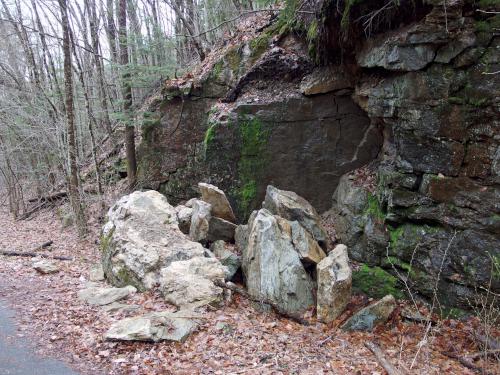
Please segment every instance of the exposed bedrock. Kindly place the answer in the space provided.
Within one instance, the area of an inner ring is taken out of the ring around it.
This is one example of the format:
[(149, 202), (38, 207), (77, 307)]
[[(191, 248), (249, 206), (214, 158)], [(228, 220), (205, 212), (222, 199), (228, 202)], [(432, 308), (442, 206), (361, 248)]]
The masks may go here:
[[(415, 293), (432, 298), (434, 286), (438, 285), (438, 295), (444, 304), (467, 308), (488, 289), (498, 294), (500, 290), (500, 126), (499, 118), (500, 56), (497, 14), (477, 11), (480, 3), (457, 0), (447, 2), (446, 8), (438, 0), (426, 2), (417, 18), (399, 23), (389, 31), (378, 30), (369, 40), (363, 37), (352, 41), (357, 46), (346, 54), (343, 65), (316, 67), (308, 56), (306, 41), (298, 37), (275, 38), (262, 44), (252, 41), (228, 48), (200, 78), (167, 86), (151, 106), (139, 151), (141, 185), (162, 191), (173, 202), (189, 199), (197, 194), (196, 184), (201, 181), (215, 184), (225, 191), (239, 221), (244, 221), (252, 211), (260, 208), (267, 184), (295, 192), (307, 199), (320, 214), (332, 206), (337, 240), (347, 245), (350, 257), (373, 266), (381, 266), (393, 273), (395, 267), (408, 278)], [(362, 182), (351, 172), (370, 163), (369, 174)], [(235, 232), (235, 242), (244, 244), (249, 239), (241, 228)]]
[[(140, 167), (139, 173), (141, 185), (160, 190), (174, 204), (198, 194), (196, 184), (201, 181), (211, 182), (225, 191), (240, 220), (246, 218), (251, 211), (259, 206), (265, 194), (266, 186), (270, 184), (282, 189), (294, 191), (308, 200), (321, 212), (329, 209), (331, 196), (341, 175), (373, 160), (379, 152), (382, 142), (381, 132), (350, 97), (353, 87), (346, 78), (339, 83), (320, 82), (321, 87), (314, 89), (315, 81), (307, 76), (301, 87), (300, 81), (310, 69), (297, 70), (297, 64), (307, 64), (308, 58), (296, 52), (278, 48), (262, 56), (256, 63), (262, 70), (250, 70), (238, 84), (242, 86), (241, 95), (234, 103), (215, 105), (215, 99), (204, 96), (204, 89), (220, 78), (210, 76), (186, 94), (174, 93), (174, 97), (169, 97), (168, 90), (164, 89), (165, 100), (156, 104), (155, 111), (143, 129), (143, 138), (139, 150)], [(312, 92), (331, 91), (326, 93), (310, 96), (302, 95), (301, 90)], [(274, 68), (282, 73), (288, 70), (290, 74), (267, 74)]]

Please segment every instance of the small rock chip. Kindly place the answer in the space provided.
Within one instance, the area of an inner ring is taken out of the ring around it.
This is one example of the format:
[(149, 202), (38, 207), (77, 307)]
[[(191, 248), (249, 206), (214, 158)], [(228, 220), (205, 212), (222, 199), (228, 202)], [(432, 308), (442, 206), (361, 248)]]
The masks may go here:
[(32, 267), (37, 271), (42, 274), (51, 274), (56, 273), (60, 271), (59, 267), (53, 262), (48, 260), (42, 259), (43, 260), (38, 260), (33, 262)]
[(97, 282), (105, 280), (103, 279), (105, 278), (103, 269), (101, 264), (95, 264), (90, 268), (89, 275), (89, 280), (93, 282)]

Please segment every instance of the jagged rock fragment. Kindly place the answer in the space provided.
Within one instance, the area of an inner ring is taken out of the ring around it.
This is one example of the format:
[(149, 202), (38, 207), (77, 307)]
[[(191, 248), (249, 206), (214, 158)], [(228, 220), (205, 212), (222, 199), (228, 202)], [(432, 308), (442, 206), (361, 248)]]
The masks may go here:
[(127, 286), (122, 288), (112, 288), (90, 287), (82, 290), (78, 292), (78, 298), (81, 300), (93, 305), (107, 305), (112, 303), (126, 298), (137, 291), (136, 287), (131, 286)]
[(323, 250), (307, 231), (296, 221), (292, 221), (290, 224), (292, 236), (292, 241), (295, 248), (298, 253), (300, 258), (302, 262), (309, 264), (318, 264), (326, 256)]
[(182, 314), (174, 313), (153, 313), (147, 315), (122, 319), (113, 324), (104, 336), (106, 340), (115, 341), (148, 341), (155, 342), (167, 340), (170, 341), (184, 342), (190, 334), (197, 329), (198, 324), (190, 319), (182, 317)]
[(227, 280), (231, 280), (241, 266), (241, 257), (228, 249), (228, 245), (223, 241), (219, 240), (214, 242), (211, 246), (211, 250), (218, 259), (220, 260), (221, 264), (227, 267), (229, 272), (226, 278)]
[(291, 221), (296, 221), (307, 230), (325, 251), (331, 243), (326, 232), (321, 223), (320, 217), (310, 203), (298, 195), (294, 192), (277, 189), (273, 186), (269, 185), (267, 188), (263, 207), (273, 214)]
[(211, 217), (211, 205), (201, 200), (196, 200), (192, 201), (193, 210), (190, 229), (189, 234), (190, 238), (194, 241), (201, 242), (206, 242), (208, 238), (209, 226), (210, 221)]
[(342, 330), (353, 331), (370, 331), (378, 324), (386, 322), (396, 307), (396, 299), (391, 295), (387, 295), (380, 300), (362, 309), (356, 313), (341, 326)]
[(242, 261), (242, 268), (245, 275), (249, 294), (254, 297), (272, 301), (284, 311), (290, 314), (302, 314), (314, 304), (314, 298), (313, 293), (314, 283), (311, 277), (306, 271), (292, 242), (292, 234), (289, 222), (281, 217), (272, 215), (267, 209), (262, 209), (257, 212), (249, 226), (248, 246), (243, 250)]
[(221, 240), (229, 242), (234, 240), (236, 225), (229, 221), (216, 217), (212, 216), (209, 221), (209, 228), (207, 236), (208, 241), (212, 242), (214, 241)]
[(192, 207), (188, 207), (183, 205), (179, 205), (175, 207), (175, 209), (177, 214), (177, 218), (179, 225), (179, 229), (185, 234), (189, 234), (190, 230), (192, 215), (193, 215), (193, 211)]
[(341, 244), (336, 246), (317, 266), (317, 281), (318, 285), (317, 298), (317, 316), (320, 321), (328, 323), (336, 319), (342, 313), (349, 302), (351, 297), (352, 277), (352, 272), (348, 262), (347, 246)]
[(201, 192), (202, 196), (202, 200), (208, 203), (212, 206), (212, 215), (219, 218), (232, 222), (236, 222), (236, 218), (234, 214), (230, 204), (225, 194), (222, 190), (215, 186), (210, 184), (204, 183), (199, 183), (198, 186)]

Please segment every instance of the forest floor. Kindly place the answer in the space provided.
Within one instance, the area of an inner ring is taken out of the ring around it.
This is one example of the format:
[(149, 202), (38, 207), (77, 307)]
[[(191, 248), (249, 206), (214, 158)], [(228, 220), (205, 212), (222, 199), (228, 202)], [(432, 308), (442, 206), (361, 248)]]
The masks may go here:
[[(49, 254), (71, 256), (75, 260), (59, 262), (61, 272), (50, 275), (40, 275), (31, 267), (32, 259), (0, 256), (0, 300), (16, 312), (16, 336), (35, 343), (39, 355), (60, 359), (81, 374), (353, 374), (383, 374), (384, 371), (370, 351), (363, 345), (367, 341), (374, 341), (383, 349), (387, 358), (404, 373), (419, 374), (474, 374), (457, 360), (446, 356), (442, 352), (451, 352), (490, 373), (499, 374), (498, 362), (466, 359), (468, 354), (479, 352), (478, 343), (474, 341), (472, 332), (480, 327), (481, 323), (476, 317), (463, 320), (441, 320), (431, 326), (405, 321), (397, 314), (386, 324), (369, 333), (347, 333), (337, 328), (342, 321), (367, 300), (356, 296), (346, 312), (332, 325), (319, 324), (312, 319), (310, 325), (302, 325), (271, 313), (260, 312), (246, 300), (235, 295), (232, 302), (220, 309), (203, 311), (205, 318), (198, 332), (190, 336), (185, 343), (146, 343), (108, 342), (103, 340), (103, 334), (114, 320), (124, 316), (111, 315), (96, 307), (87, 305), (77, 299), (77, 293), (87, 281), (89, 267), (100, 259), (97, 246), (98, 226), (94, 227), (87, 239), (79, 240), (73, 228), (63, 229), (55, 210), (43, 212), (29, 220), (15, 221), (2, 209), (0, 216), (0, 250), (28, 251), (49, 240), (53, 241)], [(152, 293), (135, 294), (126, 303), (140, 304), (142, 313), (173, 308), (164, 303), (159, 295)], [(226, 323), (221, 330), (219, 323)]]

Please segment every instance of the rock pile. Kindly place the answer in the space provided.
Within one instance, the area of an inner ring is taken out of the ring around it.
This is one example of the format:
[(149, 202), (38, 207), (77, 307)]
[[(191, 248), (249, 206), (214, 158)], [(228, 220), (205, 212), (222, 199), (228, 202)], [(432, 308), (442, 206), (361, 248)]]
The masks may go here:
[(213, 283), (217, 280), (224, 280), (230, 273), (217, 259), (206, 257), (207, 251), (199, 242), (194, 241), (181, 231), (180, 224), (185, 226), (192, 208), (190, 232), (196, 240), (201, 241), (207, 239), (202, 233), (208, 233), (208, 225), (210, 218), (204, 221), (203, 217), (211, 216), (211, 205), (200, 200), (192, 200), (188, 206), (173, 208), (164, 196), (154, 190), (146, 192), (135, 192), (120, 199), (108, 212), (108, 221), (104, 226), (101, 242), (103, 267), (107, 280), (116, 286), (132, 285), (141, 291), (153, 288), (159, 288), (166, 300), (182, 308), (220, 302), (224, 291)]
[(247, 225), (239, 226), (235, 239), (242, 252), (242, 267), (246, 282), (248, 293), (255, 298), (270, 301), (280, 307), (281, 310), (291, 315), (300, 315), (317, 305), (318, 318), (327, 323), (338, 317), (350, 300), (351, 292), (351, 270), (348, 263), (347, 248), (341, 244), (332, 250), (331, 243), (321, 223), (320, 217), (307, 201), (293, 192), (280, 190), (272, 186), (268, 186), (262, 209), (253, 212)]
[[(241, 266), (249, 297), (270, 305), (291, 316), (300, 316), (316, 307), (318, 320), (327, 323), (333, 321), (343, 312), (351, 297), (352, 274), (345, 245), (333, 246), (316, 211), (306, 200), (294, 193), (268, 186), (263, 208), (252, 213), (247, 224), (237, 226), (233, 211), (223, 191), (212, 185), (200, 183), (201, 199), (194, 198), (182, 205), (173, 208), (160, 193), (153, 191), (135, 192), (120, 199), (108, 212), (108, 220), (103, 229), (101, 241), (103, 270), (107, 280), (117, 288), (101, 288), (94, 286), (81, 291), (78, 296), (90, 304), (109, 305), (110, 311), (121, 307), (111, 306), (134, 292), (157, 288), (167, 301), (180, 309), (178, 313), (163, 312), (128, 318), (116, 322), (105, 335), (108, 340), (137, 340), (148, 341), (169, 340), (182, 341), (199, 326), (192, 318), (196, 308), (209, 304), (218, 306), (225, 296), (220, 284), (235, 277)], [(371, 310), (377, 311), (377, 305), (362, 313), (363, 320), (375, 323), (379, 320), (370, 318)], [(346, 327), (368, 329), (367, 324), (349, 323)], [(96, 279), (101, 278), (96, 266), (91, 276)]]

